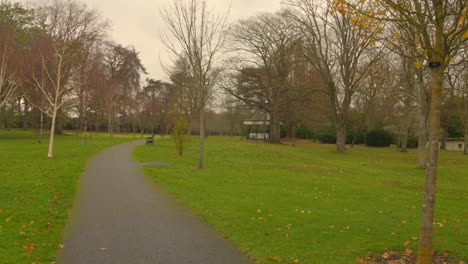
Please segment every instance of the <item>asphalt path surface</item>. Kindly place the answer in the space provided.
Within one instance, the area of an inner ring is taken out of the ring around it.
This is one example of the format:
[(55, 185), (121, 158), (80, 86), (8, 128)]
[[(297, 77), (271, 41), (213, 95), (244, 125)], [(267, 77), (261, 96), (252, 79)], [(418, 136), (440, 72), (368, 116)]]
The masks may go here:
[(231, 243), (221, 237), (210, 227), (194, 216), (161, 191), (148, 179), (144, 177), (140, 171), (140, 165), (132, 159), (131, 153), (135, 146), (142, 143), (137, 141), (116, 146), (106, 150), (92, 159), (86, 171), (81, 180), (79, 192), (63, 242), (63, 248), (58, 254), (56, 263), (69, 264), (102, 264), (113, 263), (137, 264), (141, 263), (182, 264), (188, 263), (199, 264), (242, 264), (251, 263)]

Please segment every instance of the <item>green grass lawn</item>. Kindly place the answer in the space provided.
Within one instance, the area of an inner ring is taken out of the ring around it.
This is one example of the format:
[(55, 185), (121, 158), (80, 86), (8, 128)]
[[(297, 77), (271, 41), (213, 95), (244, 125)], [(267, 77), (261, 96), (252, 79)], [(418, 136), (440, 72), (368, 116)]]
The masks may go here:
[(73, 204), (78, 181), (89, 159), (94, 155), (105, 148), (115, 144), (130, 140), (131, 136), (115, 135), (112, 139), (105, 135), (93, 135), (87, 145), (83, 145), (81, 137), (66, 135), (57, 137), (53, 159), (47, 159), (48, 140), (41, 144), (36, 143), (37, 132), (21, 130), (8, 131), (0, 130), (0, 264), (45, 263), (50, 263), (54, 261), (56, 252), (59, 248), (62, 232), (67, 222), (69, 212)]
[[(158, 141), (154, 147), (144, 146), (136, 148), (135, 155), (139, 161), (156, 161), (167, 162), (169, 166), (165, 168), (145, 167), (145, 172), (161, 187), (214, 227), (225, 237), (232, 241), (246, 254), (258, 263), (356, 263), (357, 257), (364, 257), (370, 252), (381, 253), (385, 250), (405, 251), (406, 247), (416, 250), (418, 237), (423, 193), (424, 171), (416, 169), (416, 152), (399, 153), (394, 149), (383, 149), (359, 147), (340, 154), (333, 150), (335, 146), (303, 143), (296, 147), (281, 145), (267, 145), (243, 142), (239, 138), (209, 137), (206, 144), (205, 170), (196, 170), (197, 140), (192, 138), (184, 157), (177, 157), (173, 142), (169, 140)], [(468, 196), (468, 157), (458, 153), (442, 152), (440, 164), (434, 237), (435, 251), (440, 252), (448, 251), (454, 258), (455, 263), (468, 258), (467, 200)]]

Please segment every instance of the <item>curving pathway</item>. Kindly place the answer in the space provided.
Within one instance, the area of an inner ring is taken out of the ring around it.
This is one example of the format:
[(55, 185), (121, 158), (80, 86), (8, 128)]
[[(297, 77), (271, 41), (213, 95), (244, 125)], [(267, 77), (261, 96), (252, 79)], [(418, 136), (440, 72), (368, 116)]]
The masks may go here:
[(64, 247), (58, 254), (56, 262), (66, 264), (104, 264), (109, 263), (142, 264), (146, 263), (157, 264), (183, 264), (187, 263), (200, 264), (242, 264), (251, 263), (231, 244), (222, 238), (212, 229), (158, 190), (150, 180), (145, 178), (140, 172), (139, 165), (131, 157), (132, 150), (140, 142), (132, 142), (113, 147), (96, 156), (90, 163), (80, 183), (80, 191), (71, 217), (71, 221), (63, 241)]

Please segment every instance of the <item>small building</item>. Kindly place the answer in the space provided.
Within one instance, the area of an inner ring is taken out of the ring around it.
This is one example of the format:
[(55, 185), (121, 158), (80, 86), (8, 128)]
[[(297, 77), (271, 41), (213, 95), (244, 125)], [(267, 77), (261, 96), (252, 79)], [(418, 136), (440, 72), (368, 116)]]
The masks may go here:
[(270, 121), (268, 120), (245, 120), (243, 123), (243, 137), (244, 135), (247, 139), (254, 140), (264, 140), (266, 141), (270, 139), (269, 126), (270, 128)]
[(447, 139), (446, 144), (446, 150), (451, 151), (464, 151), (464, 147), (465, 143), (464, 140), (458, 139)]

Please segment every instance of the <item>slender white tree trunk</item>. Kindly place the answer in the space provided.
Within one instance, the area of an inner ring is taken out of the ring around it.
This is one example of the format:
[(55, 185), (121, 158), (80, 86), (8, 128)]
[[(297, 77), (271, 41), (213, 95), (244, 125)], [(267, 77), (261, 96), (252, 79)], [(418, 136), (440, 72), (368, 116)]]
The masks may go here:
[(48, 156), (49, 158), (53, 158), (53, 150), (54, 146), (55, 130), (56, 124), (57, 110), (55, 107), (53, 112), (52, 119), (50, 134), (49, 148), (48, 152)]

